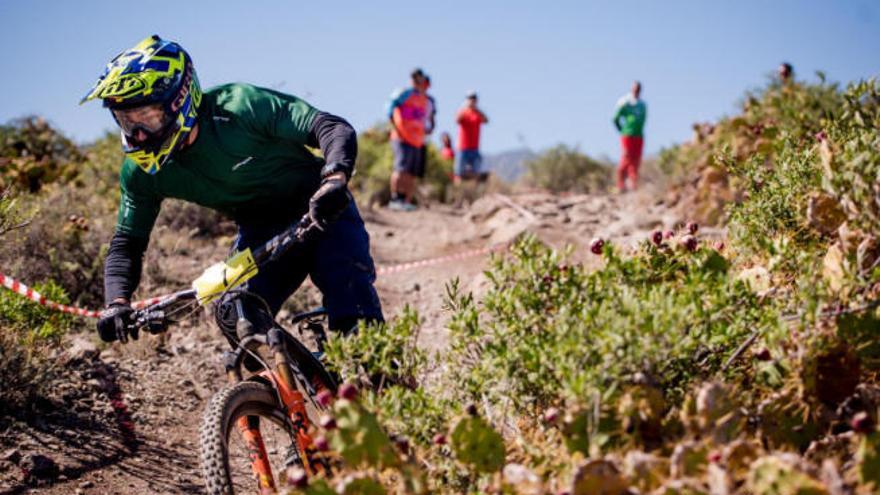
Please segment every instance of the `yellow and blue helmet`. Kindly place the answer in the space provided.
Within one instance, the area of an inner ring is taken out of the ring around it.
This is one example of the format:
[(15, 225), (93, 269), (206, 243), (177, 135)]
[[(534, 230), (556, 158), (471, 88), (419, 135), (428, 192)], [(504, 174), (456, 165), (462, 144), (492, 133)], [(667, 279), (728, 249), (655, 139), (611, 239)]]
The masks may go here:
[(110, 109), (116, 122), (120, 125), (123, 149), (127, 156), (149, 175), (157, 173), (173, 152), (184, 142), (196, 123), (198, 107), (201, 101), (202, 93), (191, 58), (180, 45), (153, 35), (115, 57), (80, 103), (96, 99), (102, 99), (105, 107)]

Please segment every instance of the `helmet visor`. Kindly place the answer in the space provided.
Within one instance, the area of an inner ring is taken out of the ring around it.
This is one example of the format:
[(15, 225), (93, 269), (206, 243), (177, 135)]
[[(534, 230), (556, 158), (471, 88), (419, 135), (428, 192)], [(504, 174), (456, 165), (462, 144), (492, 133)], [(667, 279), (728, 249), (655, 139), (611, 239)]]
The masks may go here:
[(142, 146), (160, 141), (168, 127), (174, 120), (173, 115), (166, 111), (164, 105), (160, 103), (125, 109), (112, 109), (111, 111), (126, 138), (130, 143)]

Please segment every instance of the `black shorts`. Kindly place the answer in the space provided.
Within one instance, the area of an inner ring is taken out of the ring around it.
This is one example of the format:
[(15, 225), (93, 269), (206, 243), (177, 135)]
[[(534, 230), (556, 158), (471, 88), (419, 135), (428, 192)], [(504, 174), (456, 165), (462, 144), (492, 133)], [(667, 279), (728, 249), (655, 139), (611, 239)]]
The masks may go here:
[(427, 145), (423, 145), (420, 149), (420, 158), (414, 175), (419, 178), (424, 178), (425, 174), (427, 158)]
[(407, 173), (412, 175), (416, 175), (419, 169), (422, 158), (422, 153), (421, 148), (417, 148), (402, 141), (392, 140), (391, 143), (394, 157), (393, 164), (394, 171)]

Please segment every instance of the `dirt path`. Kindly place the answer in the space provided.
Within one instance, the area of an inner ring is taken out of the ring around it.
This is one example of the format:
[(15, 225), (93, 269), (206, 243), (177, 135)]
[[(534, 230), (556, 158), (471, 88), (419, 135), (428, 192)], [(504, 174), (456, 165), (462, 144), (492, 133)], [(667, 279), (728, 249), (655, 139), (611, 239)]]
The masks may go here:
[[(149, 338), (125, 347), (117, 345), (98, 353), (83, 336), (78, 338), (75, 351), (60, 358), (71, 381), (58, 395), (63, 407), (52, 405), (38, 418), (21, 418), (5, 431), (0, 431), (0, 493), (36, 493), (59, 494), (82, 493), (192, 493), (201, 491), (197, 449), (201, 412), (210, 396), (224, 383), (220, 355), (226, 344), (201, 317), (179, 327), (162, 339)], [(583, 249), (595, 235), (629, 246), (647, 237), (652, 228), (669, 227), (680, 221), (652, 199), (660, 196), (648, 191), (625, 196), (587, 195), (558, 197), (544, 193), (526, 193), (505, 197), (489, 196), (464, 209), (436, 206), (410, 213), (379, 210), (364, 212), (377, 265), (385, 266), (453, 254), (466, 250), (509, 242), (524, 232), (533, 232), (551, 245), (575, 244), (574, 261), (596, 262)], [(442, 350), (446, 340), (443, 298), (447, 281), (458, 276), (464, 289), (479, 294), (485, 289), (486, 256), (478, 256), (380, 276), (377, 285), (386, 315), (393, 318), (407, 304), (417, 309), (424, 320), (420, 343), (430, 350)], [(158, 234), (147, 262), (160, 264), (167, 275), (161, 286), (147, 287), (145, 292), (173, 289), (186, 285), (208, 262), (223, 258), (228, 240), (202, 240), (182, 248), (179, 239)], [(58, 474), (54, 484), (38, 488), (22, 483), (27, 474), (22, 467), (53, 469), (37, 455), (50, 459)]]

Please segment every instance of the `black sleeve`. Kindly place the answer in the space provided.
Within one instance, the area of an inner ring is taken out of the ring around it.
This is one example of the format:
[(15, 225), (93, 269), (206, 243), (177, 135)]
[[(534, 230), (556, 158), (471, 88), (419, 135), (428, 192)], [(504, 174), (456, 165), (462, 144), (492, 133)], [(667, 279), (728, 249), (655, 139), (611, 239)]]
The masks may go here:
[(130, 300), (133, 293), (140, 281), (144, 254), (148, 243), (148, 238), (134, 237), (117, 231), (111, 240), (105, 263), (104, 275), (105, 305), (119, 298)]
[(347, 121), (340, 117), (320, 111), (315, 117), (308, 135), (308, 145), (320, 148), (328, 165), (335, 164), (340, 168), (350, 177), (353, 171), (357, 152), (357, 138), (355, 130)]

